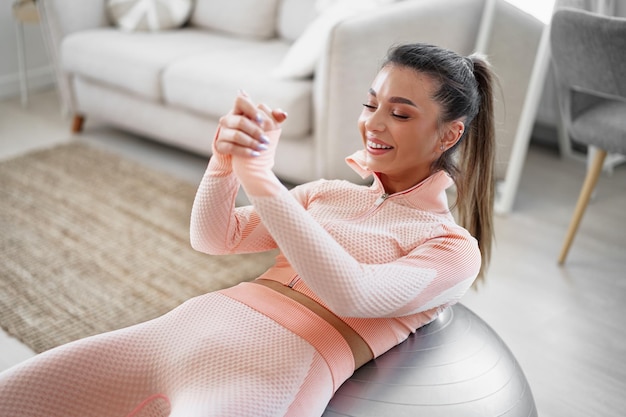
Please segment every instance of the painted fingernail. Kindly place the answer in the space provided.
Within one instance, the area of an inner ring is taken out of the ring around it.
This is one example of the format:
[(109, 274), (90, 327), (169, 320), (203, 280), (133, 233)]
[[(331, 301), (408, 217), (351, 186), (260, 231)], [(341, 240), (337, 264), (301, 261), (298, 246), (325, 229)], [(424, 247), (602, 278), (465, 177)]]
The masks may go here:
[(249, 96), (245, 90), (241, 89), (239, 89), (239, 94), (245, 97), (249, 97)]
[(257, 151), (253, 150), (250, 152), (250, 156), (255, 157), (257, 157), (261, 155), (261, 153)]
[(257, 113), (255, 117), (255, 119), (258, 124), (262, 124), (264, 119), (263, 120), (263, 116), (259, 113)]
[(259, 139), (263, 144), (269, 144), (270, 142), (269, 138), (264, 134), (262, 134)]
[(259, 151), (264, 151), (268, 149), (268, 146), (265, 144), (259, 144), (256, 146), (256, 150)]

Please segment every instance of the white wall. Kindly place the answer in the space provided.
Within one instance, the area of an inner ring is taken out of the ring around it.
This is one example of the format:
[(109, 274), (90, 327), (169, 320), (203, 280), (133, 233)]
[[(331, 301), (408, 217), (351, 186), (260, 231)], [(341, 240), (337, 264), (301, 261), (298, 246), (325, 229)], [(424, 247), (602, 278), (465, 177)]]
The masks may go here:
[[(13, 17), (11, 0), (0, 0), (0, 100), (20, 95), (16, 31), (15, 26), (15, 21)], [(39, 24), (23, 24), (26, 64), (28, 69), (29, 81), (29, 90), (52, 86), (54, 82), (53, 72), (43, 40)]]

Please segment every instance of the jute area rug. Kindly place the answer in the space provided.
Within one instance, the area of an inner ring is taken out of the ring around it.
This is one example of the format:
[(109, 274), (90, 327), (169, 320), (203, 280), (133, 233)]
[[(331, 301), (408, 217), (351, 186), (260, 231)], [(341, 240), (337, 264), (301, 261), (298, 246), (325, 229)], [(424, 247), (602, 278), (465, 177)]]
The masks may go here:
[(0, 163), (0, 326), (37, 352), (87, 336), (124, 327), (150, 319), (165, 313), (191, 297), (249, 280), (263, 272), (272, 262), (275, 252), (247, 255), (211, 256), (195, 252), (189, 245), (189, 219), (196, 186), (79, 142), (36, 152)]

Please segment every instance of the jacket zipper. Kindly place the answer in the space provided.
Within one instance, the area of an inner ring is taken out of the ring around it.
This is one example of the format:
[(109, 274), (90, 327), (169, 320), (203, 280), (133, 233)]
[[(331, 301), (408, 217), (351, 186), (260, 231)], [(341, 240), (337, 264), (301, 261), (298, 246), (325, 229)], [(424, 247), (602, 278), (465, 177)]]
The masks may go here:
[(389, 193), (382, 193), (384, 194), (380, 195), (370, 208), (365, 212), (352, 219), (352, 220), (359, 221), (370, 216), (373, 212), (375, 212), (384, 201), (391, 196)]
[(378, 197), (374, 204), (374, 207), (378, 207), (379, 206), (388, 198), (390, 194), (388, 193), (383, 193), (382, 195)]

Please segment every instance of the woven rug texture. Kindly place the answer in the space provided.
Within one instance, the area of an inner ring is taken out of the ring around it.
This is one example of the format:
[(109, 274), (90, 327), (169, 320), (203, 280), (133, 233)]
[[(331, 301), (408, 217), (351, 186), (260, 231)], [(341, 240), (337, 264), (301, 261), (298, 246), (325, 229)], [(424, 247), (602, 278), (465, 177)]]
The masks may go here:
[(162, 172), (147, 168), (137, 163), (77, 142), (67, 144), (0, 162), (0, 324), (4, 330), (38, 352), (87, 336), (128, 326), (162, 315), (191, 297), (233, 285), (258, 276), (272, 263), (275, 252), (242, 255), (212, 256), (195, 252), (189, 245), (189, 219), (196, 187)]

